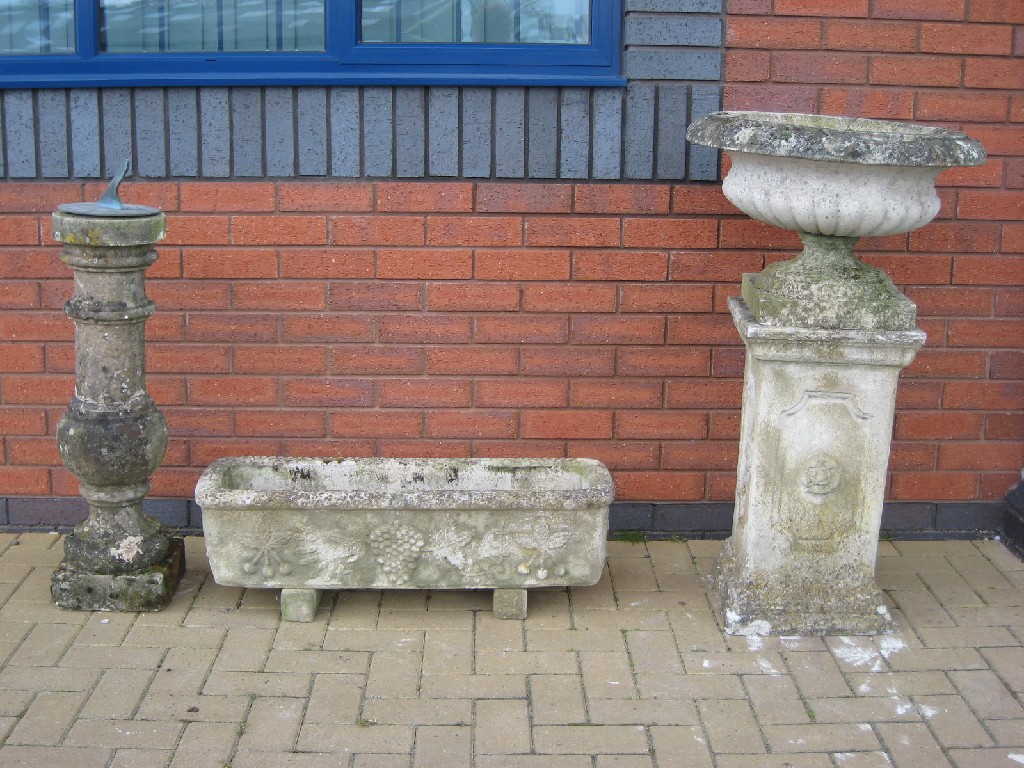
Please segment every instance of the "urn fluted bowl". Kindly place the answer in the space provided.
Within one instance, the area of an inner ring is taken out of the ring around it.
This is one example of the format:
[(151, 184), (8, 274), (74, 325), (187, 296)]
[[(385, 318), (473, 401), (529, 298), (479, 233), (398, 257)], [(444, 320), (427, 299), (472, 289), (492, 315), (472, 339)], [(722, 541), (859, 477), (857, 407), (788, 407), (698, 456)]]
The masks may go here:
[(733, 164), (722, 185), (727, 199), (750, 216), (786, 229), (813, 234), (843, 237), (881, 236), (909, 231), (929, 223), (939, 211), (940, 203), (933, 184), (940, 171), (953, 166), (979, 165), (986, 160), (982, 146), (962, 133), (928, 126), (879, 120), (800, 114), (756, 112), (718, 112), (695, 122), (687, 133), (691, 142), (725, 149), (730, 155)]

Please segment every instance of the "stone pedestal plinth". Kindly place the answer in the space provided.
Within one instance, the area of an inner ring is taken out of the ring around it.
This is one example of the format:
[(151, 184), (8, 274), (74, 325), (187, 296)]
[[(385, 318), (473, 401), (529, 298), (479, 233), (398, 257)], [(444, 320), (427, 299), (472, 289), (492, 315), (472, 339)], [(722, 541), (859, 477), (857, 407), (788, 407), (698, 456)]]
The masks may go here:
[(715, 569), (729, 634), (874, 634), (887, 628), (890, 621), (884, 600), (873, 579), (883, 500), (898, 374), (911, 362), (926, 336), (919, 330), (885, 331), (835, 330), (771, 326), (758, 323), (742, 298), (730, 301), (733, 319), (747, 348), (734, 528)]
[(116, 199), (116, 182), (112, 202), (63, 205), (53, 216), (54, 237), (64, 244), (61, 258), (74, 272), (74, 294), (64, 310), (75, 323), (76, 367), (76, 392), (56, 432), (62, 461), (80, 481), (80, 493), (89, 502), (90, 516), (65, 539), (65, 557), (52, 579), (52, 595), (57, 606), (67, 609), (129, 611), (156, 610), (169, 601), (183, 570), (183, 546), (160, 523), (142, 512), (142, 501), (150, 488), (149, 478), (163, 458), (167, 440), (166, 422), (145, 390), (144, 326), (154, 307), (144, 294), (143, 272), (157, 257), (152, 245), (164, 236), (164, 216), (157, 209), (121, 205)]

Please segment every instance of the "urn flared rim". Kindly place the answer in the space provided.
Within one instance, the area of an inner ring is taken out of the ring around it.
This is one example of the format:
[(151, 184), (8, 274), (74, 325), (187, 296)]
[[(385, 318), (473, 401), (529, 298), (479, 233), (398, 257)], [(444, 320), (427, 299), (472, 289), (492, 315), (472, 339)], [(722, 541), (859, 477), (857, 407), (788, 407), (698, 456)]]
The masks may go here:
[(958, 131), (906, 122), (797, 113), (782, 113), (747, 111), (727, 111), (710, 114), (694, 122), (687, 132), (688, 141), (735, 152), (843, 163), (913, 167), (949, 167), (982, 165), (986, 159), (985, 150), (979, 142)]

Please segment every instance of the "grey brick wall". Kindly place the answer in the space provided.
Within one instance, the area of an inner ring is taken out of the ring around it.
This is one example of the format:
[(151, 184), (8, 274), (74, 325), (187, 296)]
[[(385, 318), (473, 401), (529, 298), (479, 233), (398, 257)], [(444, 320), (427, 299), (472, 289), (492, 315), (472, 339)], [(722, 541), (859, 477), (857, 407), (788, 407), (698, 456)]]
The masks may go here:
[[(1004, 513), (1011, 509), (998, 502), (937, 503), (923, 502), (889, 502), (884, 505), (881, 527), (883, 537), (904, 540), (930, 540), (992, 538), (1004, 527)], [(730, 502), (613, 502), (610, 511), (610, 535), (614, 537), (625, 532), (642, 531), (649, 538), (724, 538), (731, 533), (734, 505)], [(30, 530), (66, 531), (86, 518), (88, 514), (87, 504), (82, 498), (0, 497), (0, 530), (12, 533)], [(145, 499), (144, 511), (180, 533), (198, 534), (202, 532), (202, 510), (194, 501), (182, 499)], [(1024, 526), (1017, 515), (1014, 529), (1006, 532), (1016, 535), (1009, 545), (1021, 546)]]
[(148, 178), (252, 178), (265, 177), (711, 180), (718, 176), (717, 153), (685, 145), (683, 137), (688, 122), (720, 108), (723, 55), (723, 0), (624, 0), (623, 70), (630, 83), (625, 88), (421, 87), (206, 87), (14, 90), (0, 91), (0, 178), (45, 179), (108, 177), (130, 155), (137, 176)]

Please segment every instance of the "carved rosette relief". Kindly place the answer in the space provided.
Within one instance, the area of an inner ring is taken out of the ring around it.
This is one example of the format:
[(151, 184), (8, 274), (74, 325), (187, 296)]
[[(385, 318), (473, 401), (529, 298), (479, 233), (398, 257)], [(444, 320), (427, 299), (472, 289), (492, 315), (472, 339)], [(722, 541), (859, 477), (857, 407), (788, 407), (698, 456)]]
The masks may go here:
[(857, 479), (860, 475), (859, 468), (868, 450), (866, 440), (870, 415), (860, 408), (852, 394), (839, 392), (809, 391), (804, 393), (796, 404), (780, 414), (784, 427), (780, 432), (778, 455), (784, 478), (778, 489), (777, 514), (779, 521), (776, 530), (786, 531), (793, 547), (818, 551), (824, 546), (830, 546), (855, 532), (855, 511), (861, 507), (862, 490)]
[(842, 478), (841, 468), (837, 461), (830, 456), (820, 455), (811, 459), (807, 464), (804, 470), (802, 486), (807, 493), (813, 496), (826, 496), (833, 493), (839, 489)]

